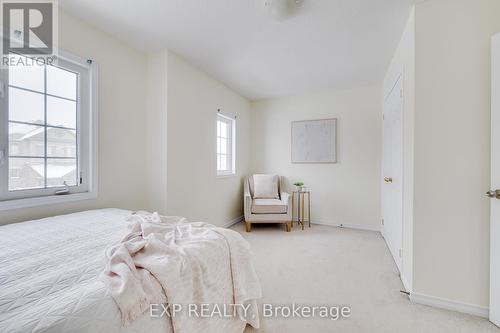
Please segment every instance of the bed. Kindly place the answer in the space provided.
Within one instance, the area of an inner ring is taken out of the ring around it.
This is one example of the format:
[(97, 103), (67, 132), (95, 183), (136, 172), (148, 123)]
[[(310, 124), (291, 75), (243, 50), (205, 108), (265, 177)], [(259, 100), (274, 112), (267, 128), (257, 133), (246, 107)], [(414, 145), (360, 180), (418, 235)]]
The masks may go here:
[(115, 209), (104, 209), (83, 212), (4, 226), (0, 227), (0, 332), (135, 332), (139, 333), (164, 332), (168, 333), (173, 332), (171, 319), (167, 317), (152, 317), (146, 312), (126, 327), (122, 326), (120, 310), (103, 282), (98, 278), (105, 265), (105, 249), (111, 244), (117, 243), (127, 231), (126, 217), (130, 215), (130, 211)]

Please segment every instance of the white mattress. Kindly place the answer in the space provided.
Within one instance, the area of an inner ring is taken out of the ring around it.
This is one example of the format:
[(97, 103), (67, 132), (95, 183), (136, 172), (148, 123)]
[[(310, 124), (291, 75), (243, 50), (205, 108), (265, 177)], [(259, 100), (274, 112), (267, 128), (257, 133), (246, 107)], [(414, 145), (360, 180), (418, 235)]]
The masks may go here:
[(116, 209), (106, 209), (84, 212), (15, 224), (0, 227), (0, 332), (125, 332), (151, 333), (158, 332), (172, 332), (170, 318), (151, 318), (148, 311), (129, 327), (125, 329), (121, 327), (121, 316), (118, 308), (98, 277), (104, 266), (104, 250), (110, 244), (119, 241), (126, 231), (126, 223), (124, 219), (130, 212)]

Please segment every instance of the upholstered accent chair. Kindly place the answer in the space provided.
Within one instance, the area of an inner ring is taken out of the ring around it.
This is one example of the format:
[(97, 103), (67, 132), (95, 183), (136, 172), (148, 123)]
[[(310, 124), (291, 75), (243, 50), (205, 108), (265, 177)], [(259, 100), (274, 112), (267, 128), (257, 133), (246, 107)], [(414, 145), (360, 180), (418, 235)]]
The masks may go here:
[(244, 178), (244, 214), (247, 232), (251, 232), (251, 227), (253, 223), (284, 223), (287, 232), (290, 232), (292, 227), (292, 206), (290, 193), (284, 192), (283, 182), (284, 178), (277, 175), (253, 175)]

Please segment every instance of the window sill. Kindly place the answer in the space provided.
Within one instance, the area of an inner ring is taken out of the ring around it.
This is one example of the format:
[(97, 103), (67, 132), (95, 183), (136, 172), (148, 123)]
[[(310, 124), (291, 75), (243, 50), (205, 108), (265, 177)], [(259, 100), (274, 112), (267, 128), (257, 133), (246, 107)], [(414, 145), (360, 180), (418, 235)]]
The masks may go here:
[(74, 193), (74, 194), (46, 196), (40, 197), (19, 199), (0, 201), (0, 211), (5, 211), (32, 207), (72, 202), (93, 199), (97, 198), (97, 192), (86, 192), (84, 193)]
[(236, 174), (234, 173), (230, 174), (220, 174), (216, 175), (217, 180), (218, 179), (231, 178), (236, 177)]

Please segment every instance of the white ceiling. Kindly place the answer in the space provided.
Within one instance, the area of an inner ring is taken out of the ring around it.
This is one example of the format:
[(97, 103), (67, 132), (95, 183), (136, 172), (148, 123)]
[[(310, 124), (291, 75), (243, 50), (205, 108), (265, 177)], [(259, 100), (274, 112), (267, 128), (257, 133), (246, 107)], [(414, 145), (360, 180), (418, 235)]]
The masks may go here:
[(252, 100), (290, 95), (327, 89), (342, 89), (381, 81), (403, 31), (413, 0), (305, 0), (300, 10), (287, 20), (275, 21), (266, 12), (263, 0), (59, 0), (60, 6), (66, 11), (92, 24), (143, 51), (156, 51), (167, 48), (182, 56), (194, 65), (210, 74), (244, 96)]

